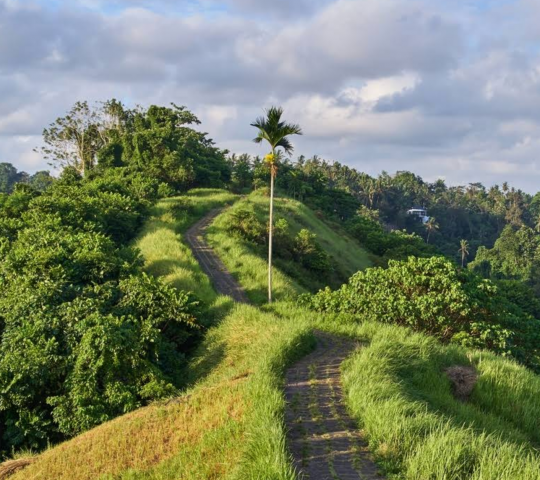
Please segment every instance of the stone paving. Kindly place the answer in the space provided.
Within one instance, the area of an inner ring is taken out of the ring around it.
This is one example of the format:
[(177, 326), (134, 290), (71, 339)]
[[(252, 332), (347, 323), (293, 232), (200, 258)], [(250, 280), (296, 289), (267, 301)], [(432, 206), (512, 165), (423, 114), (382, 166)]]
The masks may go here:
[(357, 346), (354, 341), (316, 331), (318, 345), (316, 350), (292, 366), (287, 372), (285, 392), (287, 406), (285, 419), (288, 430), (288, 443), (300, 479), (319, 480), (336, 480), (381, 479), (376, 465), (371, 459), (359, 430), (348, 414), (344, 404), (340, 375), (340, 364)]

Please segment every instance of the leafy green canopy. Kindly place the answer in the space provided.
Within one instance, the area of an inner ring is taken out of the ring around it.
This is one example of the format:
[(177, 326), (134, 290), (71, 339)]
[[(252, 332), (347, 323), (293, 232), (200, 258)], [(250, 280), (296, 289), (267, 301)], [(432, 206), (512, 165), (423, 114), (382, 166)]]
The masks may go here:
[(467, 271), (460, 270), (451, 262), (443, 258), (410, 258), (405, 261), (389, 261), (388, 269), (374, 268), (355, 274), (346, 285), (336, 291), (326, 289), (313, 296), (303, 296), (301, 301), (319, 311), (354, 313), (361, 320), (372, 320), (401, 325), (430, 334), (446, 342), (451, 342), (470, 347), (487, 348), (499, 353), (512, 356), (535, 369), (540, 371), (540, 322), (503, 297), (498, 295), (497, 288), (494, 284)]
[(201, 327), (195, 317), (198, 311), (197, 304), (190, 294), (178, 291), (141, 272), (142, 261), (137, 251), (125, 245), (135, 234), (151, 202), (157, 195), (158, 182), (128, 168), (114, 168), (90, 174), (84, 179), (72, 168), (66, 168), (59, 180), (42, 194), (25, 185), (19, 185), (11, 195), (0, 196), (0, 440), (3, 452), (22, 447), (39, 448), (73, 435), (140, 406), (149, 401), (173, 395), (182, 384), (185, 356), (199, 336)]
[(520, 280), (533, 287), (536, 291), (540, 293), (540, 236), (532, 228), (525, 226), (517, 228), (507, 225), (491, 250), (481, 246), (478, 250), (475, 260), (469, 264), (469, 268), (487, 278)]
[(51, 164), (62, 167), (70, 166), (85, 177), (95, 171), (115, 167), (127, 167), (132, 171), (140, 172), (164, 185), (164, 191), (185, 190), (192, 187), (221, 187), (230, 181), (231, 173), (230, 166), (225, 157), (226, 152), (219, 150), (205, 133), (196, 130), (190, 126), (200, 124), (198, 118), (184, 107), (173, 105), (166, 107), (153, 105), (146, 109), (140, 107), (130, 109), (114, 99), (92, 106), (85, 102), (77, 102), (64, 117), (59, 118), (43, 131), (44, 145), (41, 151)]
[(32, 175), (22, 171), (18, 171), (11, 163), (0, 163), (0, 194), (4, 193), (5, 194), (13, 192), (17, 184), (27, 184), (39, 191), (43, 191), (53, 182), (53, 178), (48, 171), (39, 171)]

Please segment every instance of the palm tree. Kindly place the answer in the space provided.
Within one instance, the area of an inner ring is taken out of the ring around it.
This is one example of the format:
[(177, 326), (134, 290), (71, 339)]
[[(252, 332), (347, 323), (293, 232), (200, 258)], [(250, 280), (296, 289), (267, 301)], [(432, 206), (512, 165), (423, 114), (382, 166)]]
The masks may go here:
[(434, 217), (430, 217), (428, 221), (425, 223), (425, 227), (428, 233), (426, 243), (429, 243), (429, 239), (432, 232), (439, 229), (439, 226)]
[(261, 143), (265, 140), (271, 146), (271, 152), (264, 157), (270, 168), (270, 201), (269, 224), (269, 240), (268, 263), (268, 302), (271, 303), (272, 299), (272, 249), (273, 227), (273, 213), (274, 181), (277, 173), (279, 157), (277, 149), (281, 147), (285, 153), (290, 155), (293, 151), (293, 147), (287, 137), (291, 135), (302, 135), (302, 131), (299, 125), (295, 124), (289, 124), (282, 120), (283, 110), (281, 107), (272, 107), (265, 111), (266, 115), (258, 118), (251, 125), (259, 130), (257, 136), (254, 140), (255, 143)]
[(460, 242), (460, 248), (457, 253), (461, 253), (461, 262), (462, 268), (464, 267), (464, 263), (466, 258), (469, 254), (469, 242), (466, 240), (462, 239)]

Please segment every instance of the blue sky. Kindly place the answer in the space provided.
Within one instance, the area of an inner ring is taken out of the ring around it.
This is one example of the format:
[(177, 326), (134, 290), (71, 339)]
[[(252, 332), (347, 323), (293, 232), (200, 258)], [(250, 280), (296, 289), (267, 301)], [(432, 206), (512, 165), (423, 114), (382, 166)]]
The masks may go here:
[(133, 104), (184, 104), (196, 113), (219, 146), (235, 152), (262, 153), (251, 141), (250, 122), (268, 105), (276, 103), (284, 106), (288, 119), (301, 124), (306, 134), (296, 142), (296, 154), (317, 155), (356, 167), (371, 174), (409, 169), (431, 181), (444, 177), (450, 185), (480, 181), (487, 185), (505, 181), (530, 192), (537, 191), (540, 178), (540, 2), (533, 0), (489, 0), (459, 2), (448, 0), (227, 0), (152, 0), (0, 0), (0, 159), (30, 172), (49, 167), (32, 149), (40, 143), (41, 130), (78, 100), (96, 101), (114, 97)]

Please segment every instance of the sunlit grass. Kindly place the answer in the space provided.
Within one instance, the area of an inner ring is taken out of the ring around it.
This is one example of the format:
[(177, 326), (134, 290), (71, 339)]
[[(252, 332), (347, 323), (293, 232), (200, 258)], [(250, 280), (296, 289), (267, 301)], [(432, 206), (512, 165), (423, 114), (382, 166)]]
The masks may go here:
[[(276, 300), (293, 299), (297, 294), (305, 292), (307, 287), (313, 290), (329, 284), (344, 281), (353, 273), (366, 268), (372, 265), (369, 254), (356, 241), (349, 237), (337, 226), (328, 224), (318, 218), (314, 212), (300, 202), (291, 199), (276, 197), (275, 202), (276, 218), (286, 218), (294, 235), (302, 228), (306, 228), (317, 235), (317, 241), (326, 252), (330, 255), (336, 270), (333, 274), (327, 275), (314, 274), (292, 263), (281, 260), (275, 255), (273, 274), (273, 295)], [(228, 233), (227, 228), (231, 221), (231, 214), (249, 204), (254, 205), (257, 216), (264, 222), (268, 221), (268, 199), (261, 191), (256, 191), (233, 206), (218, 217), (208, 231), (208, 240), (227, 267), (241, 283), (254, 303), (261, 304), (267, 300), (267, 258), (264, 249), (255, 250), (245, 241)]]
[[(485, 480), (540, 479), (540, 417), (540, 377), (514, 362), (491, 353), (443, 345), (433, 338), (413, 333), (405, 328), (374, 323), (359, 323), (350, 317), (342, 316), (321, 317), (316, 324), (319, 328), (332, 332), (351, 336), (365, 344), (343, 366), (343, 380), (350, 408), (369, 441), (370, 449), (388, 473), (407, 479), (469, 479)], [(469, 400), (465, 403), (454, 398), (449, 381), (444, 373), (445, 368), (454, 365), (474, 366), (478, 373), (478, 381)]]
[(135, 241), (135, 246), (140, 249), (145, 261), (145, 270), (152, 275), (158, 276), (178, 289), (195, 292), (196, 296), (206, 305), (212, 304), (217, 296), (208, 278), (203, 272), (184, 240), (183, 235), (189, 226), (213, 209), (231, 204), (238, 198), (233, 194), (224, 190), (195, 189), (190, 191), (187, 195), (161, 200), (153, 209), (151, 217), (146, 223)]

